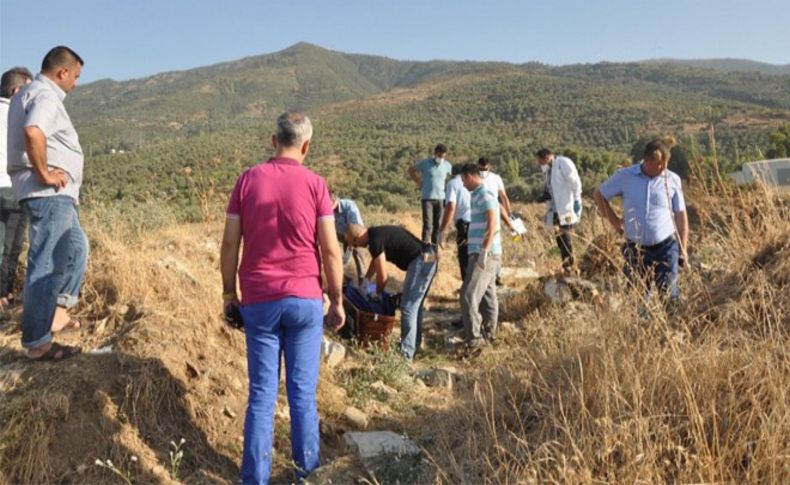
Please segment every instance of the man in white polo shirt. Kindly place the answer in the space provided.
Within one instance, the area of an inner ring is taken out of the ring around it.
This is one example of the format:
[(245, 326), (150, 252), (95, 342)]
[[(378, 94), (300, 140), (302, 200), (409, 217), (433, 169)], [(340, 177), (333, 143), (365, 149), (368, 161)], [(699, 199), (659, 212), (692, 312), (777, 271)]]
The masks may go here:
[(32, 82), (34, 76), (27, 68), (17, 67), (4, 72), (0, 81), (0, 249), (2, 256), (2, 263), (0, 263), (0, 310), (6, 308), (15, 300), (14, 289), (18, 262), (23, 242), (26, 225), (26, 218), (14, 195), (10, 178), (7, 171), (7, 144), (8, 112), (11, 98), (21, 91), (24, 87)]
[[(487, 157), (480, 157), (478, 160), (478, 165), (483, 186), (497, 199), (499, 203), (501, 219), (510, 230), (514, 232), (514, 228), (510, 218), (511, 211), (511, 207), (509, 199), (505, 190), (504, 182), (500, 176), (492, 171), (492, 161)], [(502, 286), (503, 284), (501, 277), (501, 265), (499, 266), (495, 281), (497, 286)]]
[(34, 360), (61, 360), (78, 354), (82, 349), (53, 342), (53, 334), (66, 329), (79, 329), (80, 323), (69, 316), (68, 310), (77, 303), (88, 256), (88, 242), (80, 225), (77, 208), (82, 180), (84, 159), (78, 136), (63, 104), (64, 97), (76, 86), (84, 62), (72, 49), (59, 45), (49, 51), (43, 60), (41, 72), (27, 88), (12, 99), (9, 110), (8, 147), (8, 169), (16, 197), (29, 219), (30, 229), (30, 242), (25, 283), (22, 329), (22, 344), (27, 350), (27, 356)]

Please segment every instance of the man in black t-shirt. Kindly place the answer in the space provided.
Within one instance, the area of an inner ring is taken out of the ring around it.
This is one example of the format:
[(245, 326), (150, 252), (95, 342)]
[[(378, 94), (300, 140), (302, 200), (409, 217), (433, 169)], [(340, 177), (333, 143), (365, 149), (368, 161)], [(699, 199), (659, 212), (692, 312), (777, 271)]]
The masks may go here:
[(436, 252), (428, 245), (424, 244), (413, 235), (400, 226), (380, 226), (367, 228), (351, 223), (346, 230), (346, 240), (349, 245), (355, 247), (368, 247), (371, 257), (371, 262), (365, 278), (369, 279), (376, 275), (376, 293), (380, 294), (384, 289), (388, 278), (386, 262), (390, 261), (406, 273), (401, 301), (401, 337), (400, 350), (410, 362), (421, 343), (423, 318), (423, 304), (435, 275), (437, 267)]

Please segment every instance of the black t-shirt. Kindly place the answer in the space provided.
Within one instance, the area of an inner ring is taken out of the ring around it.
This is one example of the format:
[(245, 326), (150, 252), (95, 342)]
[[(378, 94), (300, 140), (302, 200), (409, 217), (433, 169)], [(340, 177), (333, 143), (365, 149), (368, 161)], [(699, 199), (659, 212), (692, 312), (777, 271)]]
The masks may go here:
[(398, 226), (377, 226), (368, 229), (368, 247), (372, 258), (374, 259), (384, 252), (386, 259), (394, 264), (401, 270), (406, 271), (409, 265), (416, 257), (421, 255), (423, 244), (419, 239), (403, 228)]

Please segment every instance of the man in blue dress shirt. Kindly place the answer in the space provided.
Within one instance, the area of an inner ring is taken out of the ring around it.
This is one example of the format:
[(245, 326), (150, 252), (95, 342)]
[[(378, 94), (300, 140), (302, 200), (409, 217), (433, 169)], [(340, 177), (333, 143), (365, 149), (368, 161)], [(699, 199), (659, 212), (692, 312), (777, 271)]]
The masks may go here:
[[(656, 288), (664, 295), (669, 294), (671, 300), (676, 301), (679, 297), (678, 276), (679, 268), (687, 259), (688, 237), (688, 221), (680, 177), (667, 169), (672, 141), (655, 140), (647, 144), (642, 162), (619, 170), (596, 190), (594, 198), (601, 213), (620, 234), (624, 233), (627, 240), (623, 252), (626, 262), (625, 273), (633, 283), (635, 278), (644, 279), (653, 270)], [(622, 198), (623, 217), (618, 217), (608, 201), (618, 196)]]
[(335, 216), (335, 226), (338, 239), (343, 245), (344, 250), (343, 259), (344, 266), (348, 263), (349, 259), (353, 257), (355, 265), (357, 277), (357, 282), (361, 283), (364, 277), (364, 270), (365, 266), (360, 253), (358, 249), (347, 245), (345, 241), (345, 233), (348, 225), (353, 224), (364, 226), (364, 224), (360, 210), (354, 201), (350, 199), (343, 199), (333, 198), (333, 208)]
[(410, 167), (408, 173), (421, 192), (421, 201), (423, 221), (422, 232), (422, 241), (434, 245), (438, 244), (440, 222), (442, 218), (445, 193), (445, 184), (452, 170), (452, 165), (446, 160), (447, 148), (442, 144), (438, 144), (434, 150), (434, 156), (420, 161)]

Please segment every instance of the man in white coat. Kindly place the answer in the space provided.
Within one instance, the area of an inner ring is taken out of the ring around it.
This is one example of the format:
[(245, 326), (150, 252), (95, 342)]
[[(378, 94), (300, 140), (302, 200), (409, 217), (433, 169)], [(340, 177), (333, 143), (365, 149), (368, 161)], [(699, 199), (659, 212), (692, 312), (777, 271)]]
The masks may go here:
[(569, 274), (575, 272), (575, 264), (572, 247), (572, 235), (575, 225), (579, 222), (582, 210), (581, 198), (582, 188), (581, 181), (574, 163), (571, 159), (563, 156), (556, 156), (549, 148), (542, 148), (535, 153), (536, 160), (540, 168), (546, 175), (546, 190), (544, 195), (538, 200), (547, 202), (547, 212), (544, 220), (547, 227), (552, 227), (556, 235), (556, 241), (561, 253), (563, 270)]

